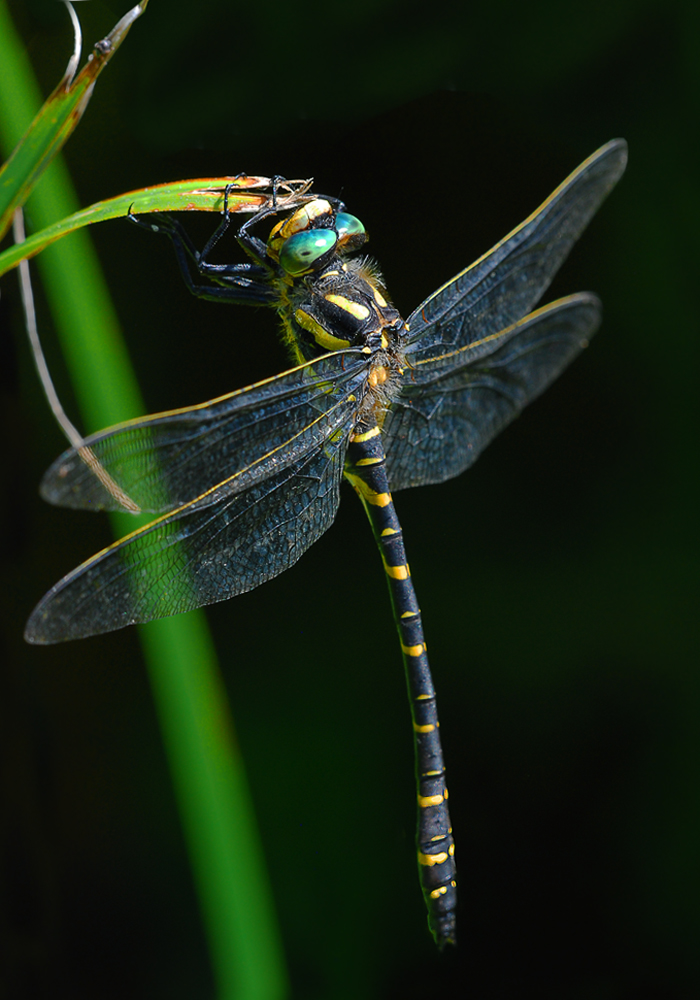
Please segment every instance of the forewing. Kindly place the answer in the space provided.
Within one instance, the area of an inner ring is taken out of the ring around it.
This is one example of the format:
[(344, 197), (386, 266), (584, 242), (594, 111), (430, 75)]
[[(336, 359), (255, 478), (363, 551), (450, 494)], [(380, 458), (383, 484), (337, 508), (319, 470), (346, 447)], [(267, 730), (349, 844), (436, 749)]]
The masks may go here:
[(486, 254), (431, 295), (409, 318), (408, 360), (413, 363), (480, 341), (518, 321), (537, 303), (583, 230), (624, 171), (627, 158), (627, 146), (623, 140), (614, 140), (601, 148), (579, 166), (550, 196), (537, 210)]
[(593, 294), (584, 293), (559, 300), (540, 309), (508, 328), (470, 345), (417, 364), (405, 373), (405, 384), (387, 413), (383, 428), (386, 441), (387, 469), (392, 490), (444, 481), (458, 474), (471, 465), (490, 441), (557, 377), (585, 346), (600, 323), (600, 302)]
[(287, 463), (312, 451), (345, 420), (346, 411), (354, 404), (337, 405), (356, 390), (361, 393), (368, 363), (365, 354), (343, 350), (201, 405), (154, 415), (124, 423), (87, 437), (81, 450), (71, 449), (59, 457), (45, 474), (41, 487), (42, 497), (56, 505), (83, 509), (168, 511), (201, 497), (201, 504), (212, 503), (220, 495), (211, 491), (218, 485), (231, 492), (239, 492), (276, 469), (281, 461)]
[(168, 514), (97, 554), (60, 581), (40, 602), (28, 621), (25, 637), (29, 642), (45, 644), (103, 633), (131, 624), (165, 617), (244, 593), (290, 568), (332, 523), (337, 511), (347, 441), (355, 415), (320, 446), (239, 493), (222, 495), (208, 506), (195, 502)]

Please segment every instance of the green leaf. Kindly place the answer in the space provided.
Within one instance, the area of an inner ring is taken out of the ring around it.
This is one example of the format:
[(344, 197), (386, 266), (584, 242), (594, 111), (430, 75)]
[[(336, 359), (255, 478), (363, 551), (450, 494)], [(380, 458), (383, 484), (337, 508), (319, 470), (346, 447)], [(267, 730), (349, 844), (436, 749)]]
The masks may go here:
[(127, 13), (107, 36), (96, 44), (85, 66), (78, 75), (74, 76), (79, 51), (70, 60), (64, 77), (42, 107), (0, 171), (0, 239), (10, 227), (15, 208), (24, 204), (39, 178), (73, 132), (87, 107), (97, 78), (120, 46), (133, 23), (145, 10), (149, 0), (143, 0)]
[[(228, 208), (231, 213), (256, 212), (266, 205), (272, 196), (273, 182), (270, 178), (240, 175), (236, 177), (205, 178), (169, 183), (136, 190), (96, 203), (69, 216), (43, 229), (0, 254), (0, 275), (14, 267), (23, 259), (31, 258), (62, 237), (90, 224), (135, 214), (140, 215), (156, 212), (181, 211), (199, 211), (222, 212), (225, 189), (234, 186), (241, 193), (229, 192)], [(280, 182), (276, 198), (280, 206), (295, 207), (310, 187), (311, 181), (299, 181)]]

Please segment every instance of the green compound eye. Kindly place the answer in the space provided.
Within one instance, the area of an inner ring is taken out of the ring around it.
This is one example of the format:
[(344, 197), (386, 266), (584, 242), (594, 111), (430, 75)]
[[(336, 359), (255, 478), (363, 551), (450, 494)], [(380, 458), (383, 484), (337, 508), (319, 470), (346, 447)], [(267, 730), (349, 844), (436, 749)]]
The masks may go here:
[(298, 276), (310, 269), (317, 260), (333, 248), (339, 239), (334, 230), (326, 229), (318, 229), (298, 233), (286, 239), (279, 252), (279, 262), (286, 272), (292, 276)]
[(361, 221), (356, 217), (347, 213), (340, 212), (336, 216), (335, 228), (340, 239), (356, 236), (363, 236), (365, 233), (365, 228)]

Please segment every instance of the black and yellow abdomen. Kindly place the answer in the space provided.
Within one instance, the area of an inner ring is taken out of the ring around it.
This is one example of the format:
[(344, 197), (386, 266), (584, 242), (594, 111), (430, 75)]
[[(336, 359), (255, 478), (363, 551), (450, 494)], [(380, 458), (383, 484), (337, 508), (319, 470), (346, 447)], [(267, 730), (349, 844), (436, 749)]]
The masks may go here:
[(403, 656), (413, 725), (418, 813), (416, 844), (420, 882), (428, 910), (430, 927), (440, 948), (456, 941), (456, 918), (457, 890), (455, 850), (448, 807), (448, 795), (436, 703), (436, 696), (429, 665), (421, 615), (406, 556), (402, 531), (389, 488), (381, 431), (376, 423), (370, 421), (357, 427), (351, 437), (346, 460), (345, 475), (358, 493), (370, 521), (380, 552), (389, 588)]

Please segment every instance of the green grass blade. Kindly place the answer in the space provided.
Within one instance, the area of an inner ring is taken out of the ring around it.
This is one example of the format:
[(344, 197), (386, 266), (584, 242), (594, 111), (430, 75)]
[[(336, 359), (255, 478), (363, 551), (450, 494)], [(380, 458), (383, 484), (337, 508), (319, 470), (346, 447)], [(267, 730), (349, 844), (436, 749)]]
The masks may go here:
[[(109, 34), (96, 45), (83, 69), (75, 77), (71, 68), (44, 103), (0, 170), (0, 239), (11, 225), (13, 210), (24, 203), (43, 172), (49, 165), (77, 126), (89, 102), (97, 78), (120, 46), (133, 23), (145, 10), (148, 0), (143, 0), (127, 13)], [(16, 77), (19, 66), (3, 59), (2, 63), (7, 85)], [(0, 17), (0, 32), (4, 35), (9, 19), (3, 5), (3, 13)]]
[[(223, 1000), (274, 1000), (288, 995), (281, 948), (242, 766), (232, 735), (233, 731), (213, 650), (202, 614), (198, 613), (154, 623), (141, 629), (144, 650), (190, 852), (213, 964), (218, 996)], [(95, 429), (144, 411), (105, 284), (87, 233), (76, 232), (41, 256), (39, 267), (87, 429)], [(29, 119), (38, 102), (31, 72), (6, 11), (4, 0), (0, 0), (0, 63), (3, 67), (0, 140), (6, 150), (14, 147), (17, 122)], [(54, 161), (29, 199), (34, 223), (46, 227), (54, 218), (73, 214), (77, 207), (68, 173), (60, 160)]]
[[(183, 211), (199, 211), (222, 212), (224, 202), (224, 191), (232, 185), (239, 189), (239, 193), (230, 191), (227, 204), (230, 212), (256, 212), (270, 200), (273, 184), (272, 178), (238, 176), (234, 177), (203, 178), (156, 185), (126, 193), (94, 204), (59, 220), (27, 238), (21, 245), (15, 245), (0, 253), (0, 276), (18, 264), (20, 260), (33, 257), (60, 238), (90, 224), (125, 217), (131, 213), (141, 215), (156, 212)], [(277, 199), (280, 206), (295, 207), (307, 192), (311, 181), (285, 181), (280, 187)]]
[(282, 1000), (288, 993), (281, 940), (276, 925), (262, 850), (253, 819), (248, 786), (227, 703), (227, 697), (218, 671), (205, 665), (215, 663), (215, 653), (203, 614), (199, 613), (159, 620), (139, 628), (145, 656), (149, 663), (149, 674), (189, 849), (191, 863), (205, 919), (220, 1000)]

